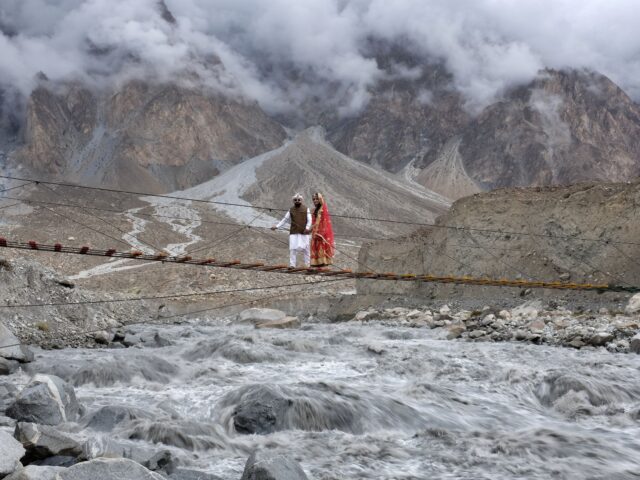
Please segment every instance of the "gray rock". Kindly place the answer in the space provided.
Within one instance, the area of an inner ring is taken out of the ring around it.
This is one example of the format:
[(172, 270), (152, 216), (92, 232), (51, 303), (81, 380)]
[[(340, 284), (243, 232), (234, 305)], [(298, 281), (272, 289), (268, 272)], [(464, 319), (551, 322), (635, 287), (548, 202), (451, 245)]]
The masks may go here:
[(569, 342), (568, 341), (568, 346), (578, 349), (579, 349), (586, 345), (585, 344), (583, 341), (578, 338), (574, 338), (574, 339)]
[(478, 329), (479, 330), (474, 330), (469, 333), (468, 336), (468, 337), (472, 339), (476, 339), (486, 335), (486, 332), (487, 331)]
[(167, 477), (171, 480), (223, 480), (222, 478), (215, 475), (204, 472), (188, 469), (178, 468)]
[(640, 354), (640, 333), (638, 334), (637, 334), (629, 340), (629, 351), (638, 354)]
[(23, 446), (26, 450), (29, 463), (38, 459), (42, 459), (58, 455), (76, 457), (82, 453), (81, 445), (76, 440), (52, 427), (45, 425), (38, 425), (34, 423), (18, 422), (15, 431), (14, 436)]
[(595, 346), (603, 346), (610, 342), (614, 339), (614, 335), (608, 332), (597, 332), (589, 338), (588, 344)]
[(57, 425), (64, 422), (76, 420), (81, 412), (81, 408), (77, 401), (73, 387), (55, 375), (42, 375), (38, 374), (32, 380), (19, 394), (17, 399), (7, 410), (6, 414), (19, 421), (30, 422), (46, 425)]
[(4, 479), (5, 480), (54, 480), (56, 474), (66, 469), (63, 467), (39, 466), (30, 465), (26, 467), (18, 470)]
[(153, 458), (157, 452), (155, 448), (142, 442), (119, 440), (106, 437), (100, 437), (96, 436), (86, 441), (82, 446), (83, 454), (79, 457), (83, 460), (89, 460), (102, 457), (130, 459), (141, 465)]
[(104, 345), (108, 345), (109, 343), (113, 341), (114, 336), (113, 334), (106, 331), (100, 331), (93, 334), (93, 337), (96, 343)]
[(9, 417), (3, 416), (5, 415), (0, 415), (0, 427), (4, 427), (15, 428), (16, 422), (17, 424), (16, 420)]
[(15, 400), (18, 394), (18, 390), (13, 384), (6, 382), (0, 384), (0, 412), (4, 412)]
[[(358, 405), (344, 402), (332, 392), (308, 392), (313, 401), (306, 395), (279, 386), (257, 385), (250, 385), (229, 393), (223, 400), (221, 404), (228, 403), (236, 406), (233, 415), (233, 423), (237, 432), (243, 434), (266, 434), (289, 429), (297, 429), (314, 431), (334, 429), (349, 432), (356, 432), (361, 431), (361, 422), (364, 412), (358, 410)], [(412, 415), (411, 411), (407, 415)]]
[(528, 336), (528, 332), (527, 332), (524, 330), (516, 330), (514, 334), (515, 341), (516, 340), (520, 340), (518, 341), (526, 340)]
[(466, 327), (464, 325), (460, 324), (456, 324), (448, 327), (448, 333), (446, 339), (450, 340), (458, 338), (466, 331)]
[(625, 312), (629, 314), (635, 314), (639, 312), (640, 312), (640, 293), (637, 293), (630, 298), (628, 303), (625, 309)]
[(255, 324), (269, 322), (281, 321), (287, 316), (285, 312), (276, 309), (260, 308), (251, 308), (243, 311), (237, 316), (237, 321), (241, 323), (251, 323)]
[(0, 376), (13, 374), (17, 369), (19, 364), (16, 360), (11, 360), (0, 357)]
[(21, 467), (20, 459), (24, 456), (25, 451), (22, 445), (8, 433), (0, 429), (0, 478), (12, 473), (17, 469)]
[(34, 355), (26, 346), (22, 345), (18, 339), (4, 324), (0, 323), (0, 357), (10, 360), (16, 360), (23, 363), (30, 362), (34, 359)]
[(308, 478), (300, 465), (292, 459), (282, 456), (269, 456), (254, 452), (247, 461), (241, 480), (308, 480)]
[(170, 450), (164, 450), (155, 454), (150, 458), (142, 463), (144, 467), (145, 467), (152, 471), (164, 471), (168, 473), (174, 471), (176, 467), (176, 460), (172, 454)]
[(157, 347), (161, 347), (170, 346), (174, 344), (174, 342), (157, 332), (156, 331), (153, 337), (153, 341)]
[(57, 473), (55, 480), (161, 480), (165, 478), (156, 473), (150, 471), (141, 465), (131, 460), (127, 459), (100, 458), (80, 463)]
[(86, 417), (86, 422), (85, 426), (94, 430), (106, 432), (111, 431), (118, 425), (124, 422), (129, 422), (133, 420), (144, 418), (149, 419), (154, 417), (144, 410), (134, 407), (113, 405), (103, 407)]

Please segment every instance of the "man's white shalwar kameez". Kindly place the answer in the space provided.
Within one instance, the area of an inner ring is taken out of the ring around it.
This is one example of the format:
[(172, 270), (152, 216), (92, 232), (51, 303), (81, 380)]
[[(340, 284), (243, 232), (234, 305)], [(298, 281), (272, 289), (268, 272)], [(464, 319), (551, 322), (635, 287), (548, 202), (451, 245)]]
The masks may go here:
[[(308, 267), (310, 264), (310, 234), (290, 234), (289, 237), (290, 261), (290, 266), (296, 268), (296, 263), (297, 253), (302, 252), (304, 256), (304, 265)], [(278, 224), (277, 227), (278, 229), (291, 222), (290, 212), (288, 210), (285, 216)], [(310, 231), (312, 224), (312, 217), (309, 209), (307, 207), (307, 220), (305, 230)]]

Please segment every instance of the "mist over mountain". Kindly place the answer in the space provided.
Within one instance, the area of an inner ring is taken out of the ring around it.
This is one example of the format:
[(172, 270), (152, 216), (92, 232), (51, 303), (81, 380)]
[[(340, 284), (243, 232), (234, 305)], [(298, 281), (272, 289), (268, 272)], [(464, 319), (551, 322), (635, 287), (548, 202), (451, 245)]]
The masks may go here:
[(285, 137), (283, 126), (297, 130), (321, 124), (338, 152), (426, 186), (450, 198), (498, 186), (567, 183), (584, 180), (623, 181), (640, 173), (640, 149), (637, 143), (640, 89), (640, 38), (635, 34), (640, 5), (633, 1), (621, 0), (611, 4), (598, 0), (525, 1), (365, 0), (277, 0), (269, 2), (254, 0), (5, 0), (0, 9), (0, 148), (21, 164), (65, 176), (71, 175), (98, 182), (147, 181), (153, 189), (186, 188), (246, 159), (277, 147)]
[[(198, 83), (228, 93), (235, 92), (258, 101), (269, 113), (293, 109), (314, 95), (339, 108), (344, 116), (366, 106), (372, 86), (391, 77), (415, 78), (422, 73), (420, 66), (408, 70), (401, 64), (391, 73), (378, 65), (369, 47), (371, 39), (401, 44), (421, 58), (441, 62), (451, 74), (451, 85), (463, 94), (467, 107), (477, 109), (493, 101), (505, 88), (531, 81), (541, 68), (587, 68), (605, 74), (637, 100), (640, 96), (640, 38), (635, 34), (640, 5), (632, 0), (605, 2), (601, 0), (521, 1), (466, 0), (461, 2), (409, 0), (390, 2), (379, 0), (278, 0), (267, 2), (256, 0), (56, 0), (5, 0), (0, 7), (0, 82), (29, 94), (40, 71), (53, 81), (81, 80), (96, 85), (143, 77), (161, 81), (178, 80)], [(221, 64), (208, 61), (212, 56), (221, 59)], [(185, 79), (184, 71), (194, 74)]]

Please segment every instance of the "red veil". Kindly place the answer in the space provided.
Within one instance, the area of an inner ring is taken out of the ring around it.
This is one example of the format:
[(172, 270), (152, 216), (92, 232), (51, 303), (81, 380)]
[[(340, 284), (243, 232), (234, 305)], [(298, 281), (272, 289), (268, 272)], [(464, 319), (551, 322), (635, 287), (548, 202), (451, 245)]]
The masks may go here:
[(333, 257), (335, 253), (335, 243), (331, 220), (327, 205), (320, 193), (313, 195), (318, 197), (321, 203), (320, 209), (315, 209), (313, 213), (313, 225), (311, 247), (311, 266), (320, 266), (331, 265), (333, 262)]

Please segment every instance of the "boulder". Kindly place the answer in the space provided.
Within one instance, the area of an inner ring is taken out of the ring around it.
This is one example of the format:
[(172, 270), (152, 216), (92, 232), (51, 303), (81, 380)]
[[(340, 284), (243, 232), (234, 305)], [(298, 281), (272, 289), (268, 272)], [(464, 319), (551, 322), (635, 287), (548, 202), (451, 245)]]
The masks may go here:
[(289, 399), (282, 395), (278, 392), (266, 386), (256, 386), (255, 388), (246, 391), (236, 409), (233, 417), (234, 427), (238, 433), (249, 434), (268, 434), (283, 429), (281, 423), (292, 403)]
[(241, 323), (249, 323), (256, 324), (270, 322), (280, 321), (287, 317), (286, 313), (280, 310), (264, 308), (251, 308), (243, 311), (237, 316), (237, 321)]
[(450, 340), (458, 338), (466, 331), (466, 327), (464, 325), (460, 324), (454, 324), (450, 326), (449, 325), (448, 330), (447, 339)]
[(26, 346), (22, 345), (18, 339), (4, 324), (0, 323), (0, 357), (10, 360), (15, 360), (23, 363), (30, 362), (34, 359), (34, 355)]
[(254, 452), (247, 461), (241, 480), (307, 480), (308, 478), (302, 468), (296, 461), (284, 456), (272, 456)]
[(639, 312), (640, 312), (640, 293), (637, 293), (630, 298), (628, 303), (625, 309), (625, 312), (629, 314), (635, 314)]
[(21, 467), (20, 459), (24, 456), (25, 451), (22, 445), (8, 433), (0, 429), (0, 479), (12, 473), (17, 469)]
[(147, 468), (152, 471), (156, 471), (173, 472), (176, 467), (176, 460), (172, 454), (170, 450), (162, 450), (143, 462), (142, 461), (143, 466)]
[(113, 341), (114, 336), (112, 333), (102, 330), (104, 331), (100, 331), (93, 334), (93, 337), (96, 343), (104, 345), (108, 345), (111, 341)]
[(100, 458), (80, 463), (57, 473), (55, 480), (156, 480), (165, 480), (161, 475), (150, 471), (141, 465), (129, 459)]
[(64, 422), (76, 420), (81, 412), (81, 407), (77, 401), (73, 387), (55, 375), (44, 375), (38, 374), (31, 381), (20, 393), (17, 399), (7, 410), (6, 415), (19, 421), (36, 423), (46, 425), (57, 425)]
[(5, 415), (0, 415), (0, 427), (8, 427), (11, 429), (15, 428), (16, 422), (17, 424), (16, 420), (9, 417), (3, 416)]
[(614, 339), (614, 335), (608, 332), (597, 332), (590, 337), (588, 343), (593, 346), (603, 346), (610, 342)]
[(537, 318), (542, 307), (542, 303), (539, 301), (530, 301), (522, 304), (512, 310), (512, 316), (515, 317), (532, 320)]
[(132, 460), (139, 464), (143, 465), (156, 456), (157, 452), (155, 446), (149, 445), (143, 442), (120, 440), (103, 436), (95, 436), (86, 441), (82, 446), (82, 454), (79, 458), (83, 460), (89, 460), (102, 457), (117, 458), (124, 458)]
[(5, 382), (0, 384), (0, 413), (5, 411), (15, 400), (18, 394), (18, 389), (14, 385), (10, 383)]
[(16, 360), (11, 360), (0, 357), (0, 376), (13, 374), (17, 369), (19, 364)]
[(54, 480), (57, 473), (66, 469), (63, 467), (41, 466), (30, 465), (18, 470), (4, 479), (5, 480)]
[(289, 317), (287, 316), (280, 320), (258, 323), (255, 324), (255, 327), (259, 329), (269, 328), (276, 329), (291, 329), (298, 328), (302, 325), (298, 317)]
[(472, 331), (468, 334), (468, 338), (475, 339), (485, 336), (487, 332), (485, 330), (477, 329)]
[(106, 432), (111, 431), (118, 425), (124, 422), (129, 422), (133, 420), (144, 418), (149, 419), (153, 418), (153, 415), (142, 409), (134, 407), (114, 405), (102, 407), (86, 417), (86, 428), (90, 428), (94, 430)]
[(81, 445), (76, 440), (64, 433), (50, 426), (24, 422), (19, 422), (16, 426), (14, 436), (23, 446), (26, 450), (27, 463), (30, 463), (35, 460), (42, 459), (58, 455), (76, 457), (82, 453)]
[(629, 351), (633, 353), (640, 354), (640, 332), (630, 339), (629, 344)]

